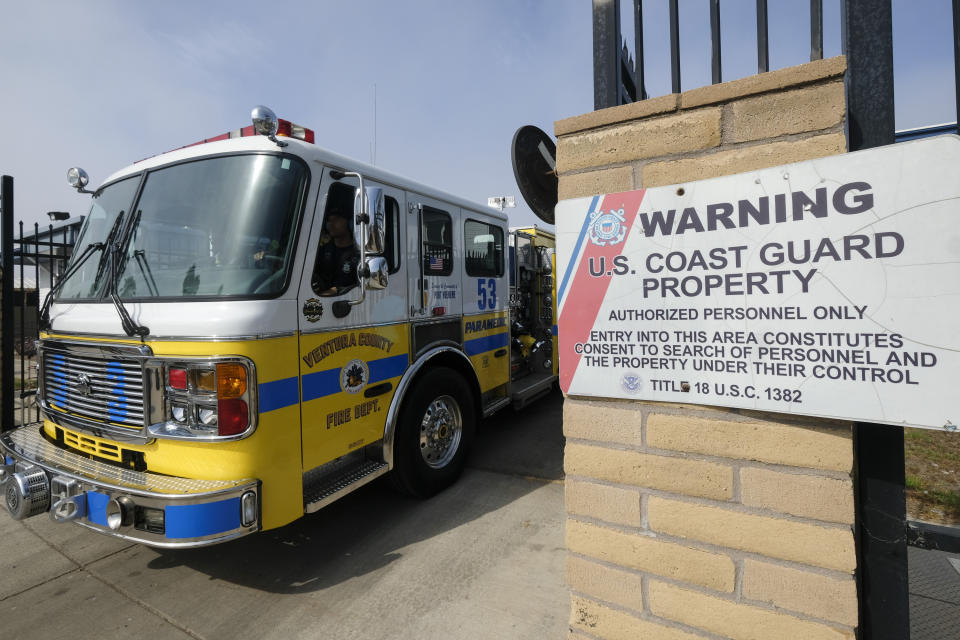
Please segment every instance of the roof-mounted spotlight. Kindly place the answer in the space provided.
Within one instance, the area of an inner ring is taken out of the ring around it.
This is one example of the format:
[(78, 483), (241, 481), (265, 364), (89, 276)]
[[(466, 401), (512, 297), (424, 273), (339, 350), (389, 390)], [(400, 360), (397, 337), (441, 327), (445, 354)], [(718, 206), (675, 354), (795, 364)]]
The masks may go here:
[(46, 213), (51, 221), (61, 221), (66, 220), (70, 218), (70, 213), (63, 211), (51, 211)]
[(67, 175), (68, 184), (75, 189), (80, 193), (91, 194), (95, 192), (84, 189), (89, 182), (88, 174), (80, 167), (73, 167), (68, 170)]
[(255, 107), (251, 113), (251, 117), (254, 129), (257, 134), (266, 136), (280, 147), (285, 147), (288, 143), (277, 140), (276, 136), (279, 126), (279, 120), (273, 111), (267, 107), (261, 105)]

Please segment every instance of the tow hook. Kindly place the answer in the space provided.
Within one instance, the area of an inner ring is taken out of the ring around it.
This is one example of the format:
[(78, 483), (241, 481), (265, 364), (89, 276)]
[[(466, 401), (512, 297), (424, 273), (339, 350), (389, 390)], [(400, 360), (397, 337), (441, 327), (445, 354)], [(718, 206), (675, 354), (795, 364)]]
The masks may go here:
[(86, 493), (82, 489), (78, 481), (60, 477), (54, 477), (51, 483), (51, 490), (52, 498), (55, 502), (50, 511), (50, 518), (56, 522), (67, 522), (85, 517), (87, 513), (87, 506)]

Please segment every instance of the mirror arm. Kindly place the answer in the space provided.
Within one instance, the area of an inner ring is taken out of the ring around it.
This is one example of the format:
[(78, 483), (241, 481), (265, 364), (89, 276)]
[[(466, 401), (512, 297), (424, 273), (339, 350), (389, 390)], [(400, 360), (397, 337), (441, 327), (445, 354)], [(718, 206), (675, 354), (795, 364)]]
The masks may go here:
[[(365, 240), (369, 215), (364, 211), (355, 217), (361, 223), (360, 236), (364, 241), (358, 243), (360, 248), (360, 256), (357, 269), (360, 291), (360, 298), (341, 302), (346, 302), (347, 306), (341, 305), (337, 308), (338, 303), (334, 303), (334, 313), (336, 317), (342, 317), (349, 313), (349, 308), (361, 304), (365, 299), (366, 290), (364, 277), (361, 270), (366, 268), (366, 261)], [(363, 206), (366, 195), (362, 175), (357, 172), (346, 172), (332, 169), (329, 173), (334, 180), (341, 180), (348, 176), (357, 177), (359, 184), (359, 191), (361, 199), (361, 208), (365, 210), (369, 207)], [(338, 310), (343, 314), (338, 316)]]

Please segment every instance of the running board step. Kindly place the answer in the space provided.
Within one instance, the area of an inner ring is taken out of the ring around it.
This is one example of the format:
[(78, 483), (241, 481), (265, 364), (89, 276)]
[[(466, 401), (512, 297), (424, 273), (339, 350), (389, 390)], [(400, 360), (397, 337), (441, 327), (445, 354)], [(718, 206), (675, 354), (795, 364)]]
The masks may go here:
[(389, 469), (387, 463), (381, 461), (363, 460), (346, 468), (339, 468), (336, 473), (318, 477), (304, 487), (304, 505), (305, 513), (313, 513), (379, 477), (385, 474)]
[(553, 375), (544, 373), (545, 374), (530, 374), (512, 383), (511, 392), (511, 397), (514, 409), (518, 411), (522, 409), (537, 399), (547, 394), (551, 391), (556, 379)]

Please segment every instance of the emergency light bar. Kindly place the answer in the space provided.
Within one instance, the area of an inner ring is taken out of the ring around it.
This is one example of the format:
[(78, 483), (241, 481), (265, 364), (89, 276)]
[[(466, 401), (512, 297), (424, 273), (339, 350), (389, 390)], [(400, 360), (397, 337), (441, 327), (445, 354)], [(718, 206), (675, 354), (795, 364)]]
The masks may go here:
[[(283, 119), (276, 119), (277, 125), (276, 136), (298, 139), (311, 144), (315, 144), (315, 134), (313, 130)], [(259, 135), (254, 125), (250, 125), (242, 128), (227, 132), (211, 138), (205, 139), (177, 148), (170, 150), (173, 151), (183, 149), (202, 144), (229, 139)], [(137, 160), (140, 162), (148, 158), (141, 160)]]
[[(276, 134), (278, 136), (288, 137), (298, 139), (313, 144), (315, 140), (315, 135), (313, 130), (283, 119), (278, 119), (278, 128)], [(185, 146), (180, 148), (186, 148), (211, 142), (242, 137), (246, 137), (258, 135), (252, 125), (251, 125), (246, 127), (228, 132), (212, 138), (202, 140)]]

